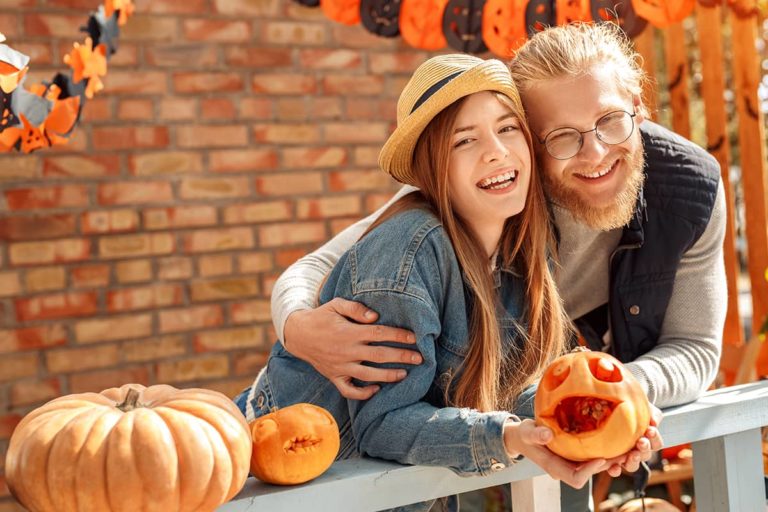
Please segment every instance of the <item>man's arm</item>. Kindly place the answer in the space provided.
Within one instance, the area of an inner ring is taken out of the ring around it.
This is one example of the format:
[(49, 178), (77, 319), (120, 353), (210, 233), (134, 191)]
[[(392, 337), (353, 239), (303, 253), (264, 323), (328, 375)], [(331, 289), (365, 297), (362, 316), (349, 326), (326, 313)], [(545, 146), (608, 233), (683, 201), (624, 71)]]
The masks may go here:
[(317, 299), (319, 290), (325, 278), (344, 252), (350, 248), (379, 216), (396, 200), (417, 189), (405, 185), (383, 206), (372, 214), (344, 230), (316, 251), (301, 258), (287, 269), (276, 282), (271, 297), (272, 318), (278, 336), (286, 349), (297, 357), (309, 363), (320, 373), (337, 384), (338, 389), (346, 398), (363, 400), (368, 398), (379, 389), (373, 384), (360, 389), (351, 384), (352, 379), (369, 382), (395, 382), (406, 376), (402, 370), (376, 368), (361, 364), (362, 361), (419, 364), (422, 359), (416, 351), (380, 346), (370, 346), (371, 341), (397, 341), (403, 343), (415, 343), (415, 338), (410, 331), (381, 325), (369, 325), (377, 319), (378, 315), (361, 304), (337, 298), (317, 308)]
[(726, 210), (724, 189), (721, 181), (719, 186), (715, 206), (707, 228), (698, 241), (684, 254), (676, 275), (673, 292), (665, 317), (660, 338), (656, 347), (627, 366), (640, 381), (653, 404), (662, 408), (695, 400), (708, 388), (718, 371), (723, 329), (727, 307), (727, 288), (723, 258), (723, 244), (726, 222)]

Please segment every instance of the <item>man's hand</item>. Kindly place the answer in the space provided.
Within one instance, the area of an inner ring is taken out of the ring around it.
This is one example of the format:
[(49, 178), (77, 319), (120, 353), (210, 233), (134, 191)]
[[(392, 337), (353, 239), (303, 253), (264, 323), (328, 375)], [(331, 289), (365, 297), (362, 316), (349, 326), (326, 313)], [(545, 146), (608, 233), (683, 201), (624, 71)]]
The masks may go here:
[(358, 387), (351, 383), (353, 378), (369, 382), (397, 382), (406, 376), (406, 370), (376, 368), (361, 364), (362, 362), (419, 364), (423, 361), (420, 353), (414, 350), (372, 345), (371, 342), (389, 341), (407, 344), (416, 344), (414, 333), (403, 329), (379, 325), (369, 325), (378, 318), (378, 314), (360, 303), (336, 298), (312, 310), (296, 311), (289, 315), (284, 326), (284, 348), (297, 357), (311, 364), (317, 371), (330, 380), (345, 398), (363, 400), (370, 398), (380, 387), (376, 385)]
[(657, 428), (661, 422), (663, 417), (662, 411), (651, 403), (651, 424), (644, 434), (637, 442), (634, 450), (629, 451), (628, 453), (610, 461), (610, 466), (606, 471), (613, 477), (619, 476), (623, 470), (630, 472), (634, 472), (638, 470), (641, 462), (648, 461), (651, 457), (653, 452), (660, 450), (663, 446), (663, 440)]

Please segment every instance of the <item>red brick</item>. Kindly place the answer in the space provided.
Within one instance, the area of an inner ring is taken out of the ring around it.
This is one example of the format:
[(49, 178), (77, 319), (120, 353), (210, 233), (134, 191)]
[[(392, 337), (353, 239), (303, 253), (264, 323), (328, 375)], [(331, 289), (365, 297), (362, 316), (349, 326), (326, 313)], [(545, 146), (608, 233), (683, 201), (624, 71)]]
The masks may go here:
[(37, 376), (39, 363), (37, 352), (17, 354), (7, 354), (0, 358), (0, 382), (5, 381), (14, 381), (21, 378)]
[(362, 57), (361, 52), (347, 49), (301, 49), (299, 56), (299, 60), (303, 69), (321, 69), (325, 70), (344, 69), (361, 69), (362, 65)]
[(53, 208), (84, 207), (88, 205), (88, 187), (80, 185), (63, 185), (61, 186), (11, 189), (4, 192), (7, 205), (10, 210), (17, 210)]
[(0, 272), (0, 297), (11, 297), (20, 294), (21, 290), (21, 286), (18, 272)]
[[(111, 70), (104, 79), (105, 89), (110, 95), (115, 94), (146, 95), (162, 95), (168, 92), (166, 76), (163, 72), (144, 70), (137, 72), (134, 70)], [(123, 53), (122, 44), (117, 54)], [(114, 64), (111, 60), (109, 64)], [(87, 110), (88, 106), (84, 108)]]
[(386, 52), (369, 52), (369, 70), (373, 75), (384, 76), (396, 73), (403, 73), (410, 74), (430, 56), (425, 52), (411, 52), (407, 53), (403, 52), (392, 53)]
[(256, 189), (259, 194), (266, 196), (292, 196), (317, 193), (323, 192), (323, 183), (322, 174), (318, 172), (308, 172), (306, 173), (289, 173), (263, 176), (256, 178)]
[[(245, 389), (249, 387), (253, 382), (253, 376), (244, 377), (233, 379), (218, 380), (211, 382), (210, 381), (205, 383), (206, 389), (208, 389), (219, 392), (232, 399)], [(4, 512), (1, 509), (0, 512)]]
[(58, 378), (50, 378), (43, 380), (23, 380), (15, 382), (11, 388), (11, 406), (16, 407), (36, 404), (46, 402), (61, 395), (61, 386)]
[(225, 178), (183, 178), (180, 185), (179, 194), (180, 198), (187, 201), (191, 200), (206, 199), (221, 199), (242, 197), (250, 195), (249, 184), (250, 181), (248, 177), (237, 177)]
[(254, 252), (252, 253), (239, 254), (237, 257), (239, 270), (243, 273), (257, 273), (273, 269), (272, 256), (270, 252)]
[(176, 135), (178, 146), (186, 148), (247, 146), (248, 142), (248, 128), (244, 125), (184, 125), (178, 127)]
[(208, 0), (185, 0), (181, 2), (177, 0), (133, 0), (137, 11), (144, 13), (181, 14), (189, 14), (204, 13), (209, 11)]
[(82, 110), (80, 121), (81, 123), (86, 122), (90, 123), (96, 121), (105, 121), (110, 120), (114, 117), (113, 108), (114, 98), (106, 97), (94, 97), (87, 102), (87, 107)]
[(147, 63), (151, 65), (170, 68), (183, 67), (189, 66), (191, 63), (202, 68), (214, 66), (218, 64), (218, 53), (217, 46), (213, 45), (207, 45), (202, 44), (155, 44), (148, 46), (145, 50), (145, 56)]
[(185, 93), (222, 92), (235, 92), (242, 91), (244, 86), (242, 78), (239, 74), (235, 73), (215, 72), (180, 72), (173, 75), (174, 90), (178, 92)]
[(225, 57), (226, 63), (230, 66), (240, 66), (250, 68), (268, 68), (272, 69), (282, 67), (290, 67), (292, 63), (292, 53), (291, 49), (276, 48), (252, 47), (245, 47), (241, 45), (229, 47), (225, 49)]
[(105, 183), (98, 186), (98, 202), (102, 205), (128, 205), (164, 202), (170, 202), (173, 198), (173, 193), (171, 188), (171, 184), (167, 181), (133, 181), (129, 182), (119, 182)]
[(190, 381), (202, 379), (206, 379), (229, 376), (229, 365), (228, 356), (222, 355), (207, 356), (190, 359), (176, 361), (162, 362), (158, 363), (156, 369), (157, 379), (159, 383), (168, 383)]
[(254, 348), (262, 346), (263, 342), (263, 330), (259, 327), (249, 327), (247, 328), (237, 328), (217, 331), (203, 332), (194, 336), (194, 348), (195, 352), (204, 352), (236, 349), (241, 348)]
[(37, 327), (29, 327), (11, 330), (0, 330), (0, 353), (4, 353), (20, 351), (45, 349), (44, 348), (62, 345), (66, 343), (66, 332), (64, 327), (58, 323)]
[(82, 348), (69, 348), (45, 351), (45, 356), (46, 366), (49, 372), (54, 373), (67, 373), (82, 370), (107, 367), (117, 365), (120, 356), (117, 344), (106, 344)]
[(383, 93), (384, 87), (384, 79), (382, 76), (360, 75), (325, 75), (323, 82), (323, 89), (325, 94), (340, 95), (346, 95), (353, 94), (357, 96), (377, 96)]
[(315, 46), (320, 46), (325, 44), (328, 40), (328, 36), (327, 29), (330, 24), (321, 22), (315, 23), (310, 23), (298, 21), (272, 21), (270, 22), (265, 22), (261, 37), (262, 42), (270, 44), (283, 45), (287, 45), (292, 47)]
[(149, 234), (125, 235), (120, 236), (104, 237), (99, 240), (99, 254), (101, 258), (106, 259), (168, 254), (173, 252), (175, 244), (172, 234), (166, 233), (151, 233)]
[(282, 155), (282, 161), (284, 166), (288, 168), (336, 168), (346, 165), (348, 157), (347, 152), (344, 148), (336, 146), (325, 146), (323, 147), (306, 147), (284, 148)]
[[(46, 64), (53, 64), (53, 54), (51, 44), (48, 42), (22, 42), (13, 40), (12, 45), (13, 49), (29, 57), (31, 62), (38, 66)], [(18, 5), (14, 3), (13, 7), (18, 7)]]
[(396, 113), (396, 102), (391, 99), (384, 99), (374, 100), (370, 98), (351, 98), (347, 101), (346, 108), (346, 118), (351, 121), (370, 120), (394, 120)]
[(188, 19), (183, 21), (183, 30), (185, 39), (193, 41), (216, 42), (239, 43), (247, 42), (252, 38), (250, 24), (244, 21), (213, 20), (209, 19)]
[(369, 171), (331, 172), (329, 176), (329, 183), (331, 191), (378, 191), (386, 189), (392, 186), (393, 180), (387, 173), (377, 170)]
[(92, 315), (97, 311), (97, 295), (93, 292), (70, 292), (16, 299), (14, 302), (16, 310), (16, 318), (20, 322)]
[(49, 36), (62, 37), (67, 39), (71, 39), (76, 36), (79, 32), (80, 27), (83, 23), (83, 16), (66, 15), (38, 14), (29, 13), (24, 16), (24, 33), (28, 36)]
[(220, 300), (228, 300), (253, 296), (259, 293), (258, 281), (254, 278), (224, 278), (192, 281), (190, 284), (190, 294), (193, 302), (198, 302)]
[(245, 149), (241, 150), (218, 150), (209, 152), (209, 166), (211, 171), (216, 172), (248, 172), (256, 170), (273, 169), (277, 167), (277, 151), (270, 149)]
[(208, 252), (215, 251), (228, 251), (240, 249), (246, 249), (254, 247), (254, 241), (252, 228), (248, 227), (233, 227), (228, 228), (209, 230), (198, 230), (183, 235), (183, 246), (186, 253)]
[(361, 27), (357, 25), (344, 25), (335, 23), (330, 25), (332, 36), (332, 46), (342, 46), (348, 48), (372, 49), (388, 51), (396, 50), (402, 43), (401, 38), (383, 38), (373, 34), (365, 30), (360, 30)]
[(151, 385), (148, 369), (143, 367), (133, 367), (129, 368), (117, 368), (92, 372), (74, 374), (69, 377), (69, 388), (72, 393), (96, 392), (113, 387), (119, 387), (127, 383), (135, 383), (147, 386)]
[(37, 240), (45, 238), (58, 238), (75, 234), (76, 224), (74, 215), (66, 214), (58, 214), (56, 215), (12, 216), (0, 217), (0, 238), (7, 241), (26, 240)]
[(243, 16), (260, 18), (265, 17), (274, 17), (279, 13), (278, 8), (283, 3), (279, 0), (213, 0), (213, 4), (215, 12), (226, 15), (239, 17)]
[(20, 157), (3, 155), (2, 157), (3, 171), (0, 175), (0, 183), (4, 182), (23, 181), (41, 177), (40, 166), (41, 159), (37, 158), (30, 158), (28, 154)]
[(124, 99), (119, 102), (118, 107), (118, 118), (122, 120), (153, 120), (155, 116), (154, 111), (154, 105), (152, 101), (147, 99)]
[(138, 228), (138, 215), (135, 211), (128, 209), (120, 209), (116, 210), (93, 210), (83, 213), (81, 217), (81, 227), (84, 234), (95, 234), (134, 231)]
[(174, 17), (156, 16), (140, 13), (136, 13), (130, 18), (130, 22), (121, 27), (120, 41), (130, 41), (130, 40), (159, 42), (160, 41), (175, 41), (179, 40), (177, 19)]
[(292, 216), (292, 210), (291, 201), (261, 201), (256, 203), (231, 205), (226, 207), (223, 212), (225, 224), (236, 224), (266, 222), (271, 222), (281, 220), (289, 220)]
[(27, 293), (31, 293), (54, 290), (60, 290), (66, 288), (66, 272), (63, 266), (57, 267), (49, 267), (30, 269), (25, 272), (25, 288)]
[(249, 351), (244, 354), (235, 358), (234, 359), (234, 375), (245, 375), (250, 376), (251, 382), (258, 373), (266, 364), (268, 357), (265, 353), (260, 353), (252, 351)]
[[(116, 176), (120, 174), (120, 164), (118, 156), (108, 155), (78, 155), (74, 156), (54, 156), (43, 158), (43, 172), (44, 176), (55, 177), (71, 177), (88, 178), (108, 176)], [(84, 111), (90, 111), (92, 106), (90, 101)]]
[(232, 321), (237, 324), (260, 322), (267, 322), (271, 321), (270, 301), (266, 300), (250, 300), (252, 301), (239, 302), (232, 304), (230, 308)]
[(211, 277), (232, 275), (233, 271), (233, 262), (231, 256), (227, 254), (215, 254), (213, 255), (201, 256), (198, 260), (198, 274), (202, 277)]
[(180, 285), (160, 283), (147, 286), (126, 288), (109, 291), (106, 298), (108, 311), (112, 313), (144, 309), (156, 309), (164, 307), (180, 305), (183, 301), (183, 291)]
[(351, 195), (349, 196), (331, 196), (314, 199), (309, 199), (303, 198), (298, 200), (297, 205), (297, 219), (314, 219), (319, 220), (327, 218), (355, 215), (361, 214), (361, 199), (359, 195)]
[(221, 326), (224, 320), (221, 306), (215, 305), (203, 305), (180, 309), (159, 311), (159, 318), (160, 332), (167, 333), (202, 329)]
[[(268, 296), (271, 295), (275, 284), (280, 274), (268, 274), (264, 275), (262, 280), (263, 282), (264, 294)], [(274, 335), (270, 335), (270, 339), (274, 339), (275, 337)]]
[(355, 143), (366, 143), (379, 142), (383, 143), (387, 138), (388, 127), (386, 123), (381, 123), (371, 122), (365, 123), (359, 122), (357, 123), (328, 123), (324, 125), (323, 130), (326, 142), (331, 143), (336, 143), (336, 142), (348, 144)]
[(207, 226), (216, 224), (217, 220), (216, 212), (216, 208), (212, 206), (198, 205), (200, 206), (184, 206), (164, 208), (156, 208), (144, 210), (143, 213), (144, 224), (145, 228), (151, 230)]
[(111, 150), (145, 148), (158, 148), (168, 146), (169, 142), (168, 128), (161, 126), (150, 126), (130, 127), (125, 126), (121, 127), (94, 127), (92, 138), (94, 149), (101, 150)]
[(152, 280), (152, 270), (151, 261), (146, 259), (121, 261), (116, 264), (115, 269), (117, 280), (120, 283), (132, 283)]
[(82, 320), (74, 324), (75, 338), (78, 343), (89, 343), (110, 341), (145, 337), (150, 335), (152, 331), (152, 315), (148, 313), (127, 316), (113, 317), (107, 317), (89, 320)]
[(354, 163), (359, 166), (375, 167), (378, 166), (378, 156), (381, 148), (377, 146), (357, 146), (354, 150)]
[(159, 118), (165, 120), (190, 120), (197, 119), (197, 98), (189, 98), (169, 97), (160, 100), (160, 111)]
[(284, 223), (265, 226), (259, 228), (259, 242), (261, 247), (277, 247), (312, 242), (317, 243), (326, 240), (327, 234), (324, 223), (320, 222), (294, 222), (292, 223)]
[(312, 76), (303, 74), (257, 74), (252, 77), (251, 86), (254, 94), (284, 95), (306, 95), (315, 93), (317, 89), (316, 79)]
[(90, 241), (85, 239), (64, 239), (58, 240), (39, 242), (23, 242), (10, 244), (10, 261), (15, 265), (25, 265), (59, 263), (82, 261), (90, 258)]
[(168, 336), (156, 336), (149, 340), (130, 341), (124, 342), (121, 348), (121, 352), (125, 361), (134, 362), (143, 362), (164, 359), (185, 354), (187, 350), (186, 345), (185, 337), (180, 335), (172, 335)]
[(307, 144), (319, 141), (319, 127), (314, 124), (255, 124), (253, 131), (256, 141), (264, 143), (284, 143), (288, 144), (295, 143)]
[(307, 254), (307, 248), (287, 248), (289, 249), (279, 250), (275, 252), (275, 256), (276, 262), (279, 267), (286, 268), (295, 262), (300, 258)]
[[(135, 68), (139, 63), (139, 48), (135, 43), (131, 43), (121, 39), (119, 45), (119, 51), (110, 58), (109, 63), (110, 72), (109, 77), (120, 67), (128, 67)], [(106, 88), (110, 90), (111, 86), (107, 84)]]
[(221, 98), (209, 98), (201, 100), (201, 115), (203, 119), (212, 120), (231, 120), (237, 118), (237, 108), (232, 100)]
[(190, 258), (186, 257), (169, 257), (157, 259), (158, 271), (158, 279), (163, 280), (170, 280), (189, 279), (192, 275), (192, 262)]
[(273, 102), (271, 98), (265, 97), (253, 98), (255, 97), (250, 97), (246, 98), (243, 98), (239, 103), (238, 117), (242, 119), (248, 119), (267, 120), (273, 118), (272, 111)]
[(0, 417), (0, 439), (6, 440), (10, 438), (16, 426), (22, 419), (22, 415), (18, 414), (6, 414)]
[(331, 220), (330, 225), (331, 233), (331, 237), (335, 236), (348, 227), (354, 224), (354, 223), (360, 219), (357, 217), (346, 217), (342, 218), (336, 219)]
[(74, 288), (81, 288), (104, 287), (109, 283), (110, 273), (110, 266), (101, 264), (95, 264), (93, 265), (87, 265), (70, 269), (71, 283)]
[(131, 155), (129, 159), (129, 167), (133, 175), (140, 176), (154, 176), (172, 174), (178, 174), (201, 173), (203, 169), (202, 154), (194, 152), (170, 151), (163, 152), (143, 152)]

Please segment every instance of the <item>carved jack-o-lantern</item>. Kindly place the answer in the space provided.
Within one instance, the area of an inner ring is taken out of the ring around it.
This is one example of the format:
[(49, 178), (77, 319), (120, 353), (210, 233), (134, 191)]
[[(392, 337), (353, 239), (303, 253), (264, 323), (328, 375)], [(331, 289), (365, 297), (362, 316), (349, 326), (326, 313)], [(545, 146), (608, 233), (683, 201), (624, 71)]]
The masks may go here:
[(384, 37), (396, 37), (399, 33), (399, 25), (398, 21), (401, 4), (401, 0), (361, 0), (360, 15), (363, 26), (371, 33)]
[(253, 448), (250, 468), (253, 475), (264, 482), (282, 485), (292, 485), (306, 482), (322, 474), (333, 462), (340, 447), (340, 438), (338, 426), (334, 418), (327, 410), (308, 403), (300, 403), (283, 408), (259, 418), (250, 423), (253, 442)]
[(529, 0), (525, 12), (525, 22), (529, 36), (531, 36), (549, 26), (553, 25), (555, 21), (555, 15), (552, 8), (552, 3), (548, 0)]
[(350, 25), (357, 24), (360, 20), (360, 0), (320, 0), (320, 7), (326, 17), (339, 23)]
[(443, 16), (443, 32), (450, 47), (458, 51), (466, 53), (482, 53), (488, 50), (482, 39), (482, 18), (483, 10), (486, 0), (450, 0), (445, 8)]
[(557, 25), (562, 25), (578, 21), (590, 21), (592, 18), (590, 12), (590, 0), (556, 0), (555, 10), (556, 16), (556, 21)]
[(632, 0), (632, 4), (637, 15), (645, 19), (657, 27), (664, 27), (681, 21), (691, 14), (695, 6), (695, 0)]
[(555, 360), (543, 373), (535, 398), (535, 413), (537, 423), (549, 427), (555, 434), (548, 446), (551, 450), (564, 458), (576, 461), (616, 457), (631, 450), (650, 425), (650, 405), (639, 383), (620, 362), (608, 354), (579, 349)]
[(493, 53), (502, 58), (510, 58), (516, 49), (524, 43), (527, 37), (525, 16), (523, 15), (527, 0), (487, 0), (483, 10), (482, 25), (482, 33), (484, 42)]
[(399, 17), (399, 24), (401, 36), (412, 47), (428, 50), (437, 50), (445, 47), (447, 42), (443, 32), (443, 14), (448, 0), (402, 0)]

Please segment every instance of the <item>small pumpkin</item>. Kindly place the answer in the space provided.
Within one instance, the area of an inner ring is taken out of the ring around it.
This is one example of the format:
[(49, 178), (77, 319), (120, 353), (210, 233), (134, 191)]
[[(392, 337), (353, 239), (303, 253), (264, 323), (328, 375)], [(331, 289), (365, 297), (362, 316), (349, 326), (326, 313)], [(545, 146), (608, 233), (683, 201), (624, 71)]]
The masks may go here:
[(267, 483), (282, 485), (293, 485), (303, 483), (313, 479), (320, 475), (330, 467), (338, 453), (340, 445), (340, 438), (338, 426), (333, 416), (326, 409), (307, 403), (298, 403), (278, 410), (258, 418), (250, 423), (253, 445), (251, 461), (251, 471), (254, 476)]
[(238, 493), (247, 478), (251, 449), (250, 433), (245, 419), (232, 401), (221, 393), (202, 389), (181, 390), (165, 385), (145, 387), (136, 383), (95, 393), (74, 394), (55, 399), (29, 413), (17, 426), (11, 438), (6, 458), (5, 474), (10, 491), (27, 509), (36, 512), (132, 512), (141, 510), (194, 511), (212, 511)]
[(617, 457), (631, 450), (650, 425), (651, 415), (650, 405), (639, 383), (623, 365), (611, 355), (579, 347), (575, 350), (554, 360), (544, 372), (535, 396), (535, 415), (537, 423), (549, 427), (555, 434), (548, 447), (555, 453), (567, 459), (575, 461)]

